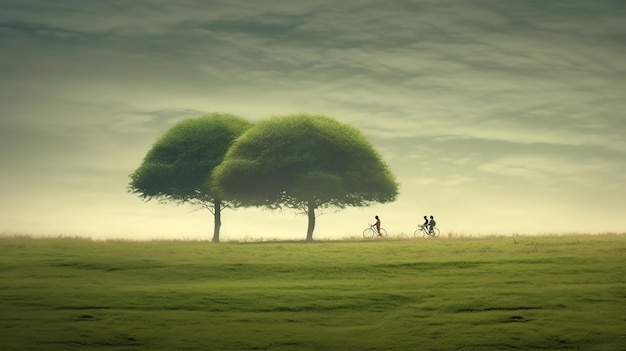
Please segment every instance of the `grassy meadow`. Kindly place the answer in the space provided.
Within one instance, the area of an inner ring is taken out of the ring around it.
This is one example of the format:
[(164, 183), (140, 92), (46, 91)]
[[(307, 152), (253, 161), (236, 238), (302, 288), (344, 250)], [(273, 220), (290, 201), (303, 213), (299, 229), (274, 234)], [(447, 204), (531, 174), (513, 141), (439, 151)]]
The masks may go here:
[(416, 350), (626, 350), (626, 235), (571, 236), (391, 240), (318, 242), (215, 243), (188, 241), (129, 242), (0, 237), (0, 350), (22, 350)]

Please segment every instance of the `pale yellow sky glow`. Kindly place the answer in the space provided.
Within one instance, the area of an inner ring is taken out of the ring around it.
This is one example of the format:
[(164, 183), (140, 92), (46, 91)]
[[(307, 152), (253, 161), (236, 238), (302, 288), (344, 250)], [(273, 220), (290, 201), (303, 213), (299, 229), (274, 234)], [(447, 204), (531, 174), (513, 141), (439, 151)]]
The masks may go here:
[[(400, 184), (400, 195), (395, 203), (325, 212), (318, 217), (314, 239), (334, 239), (358, 236), (377, 214), (391, 235), (412, 234), (423, 215), (435, 215), (442, 232), (463, 235), (626, 232), (626, 88), (625, 1), (532, 1), (526, 0), (408, 1), (286, 1), (259, 2), (245, 1), (144, 1), (112, 2), (0, 0), (0, 210), (0, 234), (60, 235), (128, 239), (212, 239), (212, 214), (196, 207), (146, 203), (126, 192), (129, 174), (136, 169), (151, 145), (177, 121), (214, 112), (232, 113), (253, 121), (274, 115), (304, 112), (325, 114), (360, 129), (383, 156)], [(293, 213), (241, 208), (224, 212), (221, 240), (305, 239), (307, 217)]]

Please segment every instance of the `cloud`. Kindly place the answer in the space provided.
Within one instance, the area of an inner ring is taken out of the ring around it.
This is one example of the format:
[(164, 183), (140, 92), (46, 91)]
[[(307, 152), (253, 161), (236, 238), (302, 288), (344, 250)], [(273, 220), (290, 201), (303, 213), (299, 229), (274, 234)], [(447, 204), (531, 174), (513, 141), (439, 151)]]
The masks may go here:
[[(99, 194), (101, 189), (124, 188), (127, 175), (136, 167), (152, 143), (177, 121), (215, 111), (233, 113), (254, 120), (277, 114), (307, 112), (327, 114), (360, 128), (386, 159), (403, 184), (401, 199), (432, 197), (442, 209), (497, 189), (489, 200), (515, 204), (513, 199), (538, 189), (552, 195), (545, 208), (557, 208), (577, 196), (567, 194), (596, 192), (608, 198), (606, 202), (619, 207), (617, 196), (625, 194), (618, 176), (624, 173), (626, 90), (626, 57), (624, 13), (626, 5), (622, 0), (553, 2), (480, 0), (454, 1), (337, 2), (328, 0), (255, 2), (245, 1), (152, 1), (112, 2), (4, 0), (0, 20), (0, 136), (2, 177), (16, 183), (28, 178), (45, 187), (76, 182)], [(44, 170), (57, 179), (47, 180)]]

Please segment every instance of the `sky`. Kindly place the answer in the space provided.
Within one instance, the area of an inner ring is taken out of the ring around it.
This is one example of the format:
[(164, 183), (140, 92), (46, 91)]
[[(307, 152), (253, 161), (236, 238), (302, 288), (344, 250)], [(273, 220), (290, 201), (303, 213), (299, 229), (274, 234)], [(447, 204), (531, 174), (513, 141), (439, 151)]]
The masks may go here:
[[(124, 0), (0, 0), (0, 235), (77, 236), (98, 239), (212, 239), (213, 219), (209, 211), (188, 205), (147, 203), (127, 191), (128, 180), (154, 142), (177, 122), (215, 112), (235, 114), (254, 122), (272, 116), (305, 112), (326, 115), (360, 129), (386, 161), (401, 187), (396, 202), (319, 213), (313, 239), (336, 239), (359, 236), (377, 214), (390, 235), (410, 235), (426, 215), (434, 215), (443, 236), (465, 236), (626, 232), (626, 20), (626, 2), (622, 0), (417, 0), (363, 1)], [(305, 239), (307, 218), (294, 212), (239, 208), (223, 212), (221, 240)]]

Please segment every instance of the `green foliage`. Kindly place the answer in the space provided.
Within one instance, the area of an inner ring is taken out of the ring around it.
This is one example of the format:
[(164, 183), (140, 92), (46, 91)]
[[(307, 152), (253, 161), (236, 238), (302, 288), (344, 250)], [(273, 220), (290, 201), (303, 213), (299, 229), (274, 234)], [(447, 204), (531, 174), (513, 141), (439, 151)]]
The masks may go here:
[(395, 200), (398, 190), (398, 185), (387, 166), (365, 137), (356, 129), (326, 116), (302, 114), (269, 118), (256, 124), (239, 138), (228, 152), (223, 162), (214, 171), (214, 181), (225, 197), (235, 199), (248, 206), (266, 206), (272, 208), (285, 206), (298, 209), (305, 209), (310, 205), (316, 207), (336, 206), (341, 208), (347, 206), (363, 206), (375, 202), (385, 203)]
[(210, 183), (210, 175), (213, 170), (223, 159), (233, 140), (250, 127), (250, 123), (238, 117), (225, 114), (212, 114), (198, 118), (184, 120), (175, 125), (152, 146), (140, 166), (130, 177), (129, 191), (137, 194), (147, 200), (154, 198), (179, 202), (185, 202), (195, 200), (202, 203), (212, 203), (216, 197)]
[(323, 242), (307, 245), (286, 242), (209, 245), (197, 242), (93, 242), (88, 240), (0, 238), (0, 336), (3, 351), (26, 350), (226, 350), (536, 350), (623, 350), (626, 280), (626, 235), (605, 236), (538, 237), (360, 242)]

